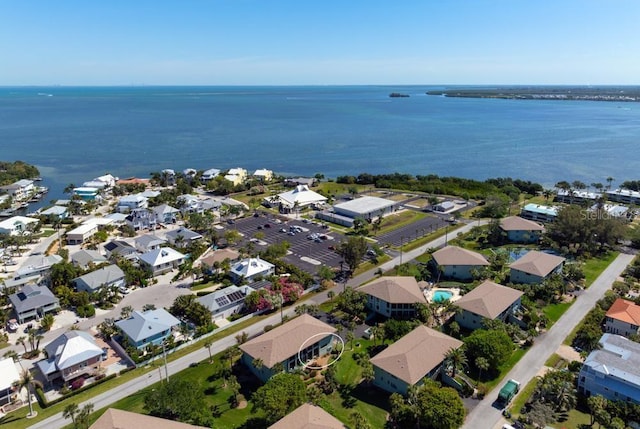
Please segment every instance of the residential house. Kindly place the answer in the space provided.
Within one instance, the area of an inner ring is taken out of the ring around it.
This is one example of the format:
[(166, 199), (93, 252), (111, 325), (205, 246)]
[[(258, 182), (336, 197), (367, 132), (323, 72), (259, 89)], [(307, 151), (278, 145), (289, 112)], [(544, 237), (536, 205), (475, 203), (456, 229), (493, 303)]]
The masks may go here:
[(233, 183), (234, 186), (240, 185), (246, 181), (247, 177), (247, 170), (240, 168), (233, 168), (229, 170), (225, 176), (225, 179)]
[(69, 213), (67, 207), (55, 205), (50, 207), (45, 210), (43, 210), (40, 214), (46, 221), (50, 223), (59, 220), (65, 219), (69, 217)]
[(487, 259), (481, 254), (455, 246), (447, 246), (437, 251), (432, 254), (433, 262), (438, 273), (438, 278), (442, 277), (460, 280), (472, 280), (474, 271), (481, 270), (489, 265)]
[(66, 240), (68, 245), (78, 245), (82, 244), (93, 236), (99, 229), (97, 224), (93, 223), (87, 223), (81, 225), (66, 233)]
[(142, 429), (146, 428), (161, 429), (207, 429), (203, 427), (161, 418), (112, 408), (108, 408), (88, 429)]
[(153, 276), (157, 276), (170, 271), (176, 268), (184, 262), (185, 255), (169, 247), (165, 247), (149, 251), (139, 256), (140, 265), (147, 268), (151, 271)]
[(546, 223), (555, 221), (558, 214), (559, 208), (558, 206), (547, 206), (530, 203), (525, 205), (521, 211), (520, 216), (525, 219)]
[(100, 189), (95, 187), (78, 187), (73, 189), (73, 195), (76, 196), (85, 201), (101, 201), (102, 197), (100, 194)]
[(204, 171), (201, 176), (201, 180), (205, 182), (212, 180), (219, 175), (220, 175), (221, 171), (220, 170), (215, 168), (211, 168)]
[(368, 309), (385, 317), (401, 318), (404, 319), (414, 317), (416, 312), (416, 304), (427, 304), (426, 299), (415, 277), (409, 276), (398, 276), (394, 277), (381, 277), (357, 289), (367, 295), (367, 305)]
[(239, 261), (232, 265), (230, 272), (232, 279), (235, 283), (245, 280), (249, 283), (258, 277), (266, 277), (274, 274), (275, 266), (272, 264), (258, 257), (256, 258), (249, 258)]
[(181, 322), (172, 315), (162, 308), (150, 310), (144, 312), (134, 311), (128, 319), (116, 321), (115, 324), (132, 346), (138, 349), (142, 349), (150, 345), (159, 345), (171, 334), (172, 330), (179, 326)]
[(28, 232), (32, 228), (36, 226), (39, 222), (39, 220), (34, 218), (22, 216), (13, 216), (0, 222), (0, 234), (6, 234), (11, 236), (15, 236), (24, 234)]
[(563, 189), (558, 189), (555, 196), (556, 201), (564, 203), (577, 204), (581, 204), (586, 202), (592, 205), (597, 199), (601, 197), (600, 193), (586, 191)]
[(305, 403), (272, 425), (267, 429), (349, 429), (342, 422), (318, 406), (309, 403)]
[(20, 292), (10, 295), (9, 298), (17, 317), (19, 323), (23, 323), (26, 319), (34, 318), (38, 319), (48, 313), (56, 312), (60, 309), (59, 300), (54, 295), (46, 286), (42, 286), (26, 284)]
[(273, 171), (266, 169), (258, 169), (253, 173), (253, 177), (259, 180), (264, 183), (267, 182), (271, 181), (273, 178)]
[(11, 400), (16, 393), (16, 384), (20, 379), (20, 375), (17, 370), (15, 362), (12, 358), (6, 358), (1, 360), (0, 361), (0, 405), (6, 404), (13, 401)]
[(103, 355), (104, 351), (97, 344), (94, 338), (89, 333), (77, 330), (72, 330), (61, 335), (45, 346), (44, 349), (46, 358), (37, 362), (37, 367), (44, 376), (47, 381), (51, 381), (57, 378), (62, 378), (65, 382), (80, 377), (78, 376), (87, 375), (91, 376), (96, 375), (101, 365)]
[(640, 333), (640, 306), (631, 301), (619, 298), (618, 298), (609, 309), (606, 314), (605, 321), (605, 328), (606, 332), (628, 337), (632, 335), (636, 335)]
[(456, 349), (462, 346), (462, 342), (443, 333), (427, 327), (420, 325), (369, 360), (373, 364), (375, 376), (374, 384), (382, 389), (392, 393), (406, 394), (410, 386), (423, 384), (425, 378), (435, 379), (439, 373), (446, 355), (451, 349)]
[(122, 213), (132, 211), (136, 209), (146, 209), (148, 206), (148, 198), (145, 197), (139, 194), (134, 194), (132, 195), (127, 195), (120, 198), (117, 205), (117, 210)]
[(180, 213), (180, 210), (166, 204), (161, 204), (161, 205), (154, 207), (151, 209), (155, 215), (155, 217), (158, 223), (167, 224), (171, 224), (176, 222), (178, 213)]
[(84, 249), (74, 253), (70, 257), (72, 263), (80, 268), (85, 269), (93, 265), (98, 265), (108, 261), (106, 257), (99, 252), (94, 250)]
[(120, 226), (125, 225), (127, 216), (127, 214), (121, 213), (111, 213), (105, 216), (104, 215), (104, 219), (109, 219), (115, 227), (116, 226)]
[(462, 310), (461, 312), (456, 314), (455, 319), (458, 324), (464, 328), (473, 330), (483, 327), (483, 323), (484, 319), (495, 320), (500, 320), (504, 322), (517, 321), (512, 315), (521, 307), (521, 298), (523, 292), (498, 284), (488, 280), (485, 281), (463, 296), (453, 304)]
[[(303, 314), (239, 346), (243, 353), (241, 361), (259, 378), (264, 382), (277, 373), (277, 364), (282, 364), (282, 369), (288, 372), (300, 367), (317, 357), (330, 353), (334, 345), (333, 334), (337, 329), (307, 314)], [(262, 365), (255, 365), (259, 360)]]
[(14, 201), (27, 201), (36, 190), (33, 180), (23, 179), (18, 181), (11, 184), (0, 187), (0, 191), (1, 189), (11, 196)]
[(166, 238), (169, 243), (170, 244), (177, 247), (186, 247), (190, 245), (199, 240), (202, 240), (203, 236), (198, 233), (183, 227), (178, 228), (167, 232), (166, 234)]
[(132, 260), (138, 258), (138, 253), (135, 247), (131, 246), (128, 242), (121, 240), (112, 240), (104, 245), (105, 252), (107, 257), (111, 259), (118, 257), (121, 257), (125, 259)]
[(85, 291), (89, 293), (93, 293), (104, 287), (108, 288), (126, 286), (125, 273), (116, 265), (109, 265), (83, 275), (73, 280), (77, 291)]
[(54, 264), (62, 262), (63, 258), (59, 255), (35, 255), (29, 257), (15, 273), (13, 278), (16, 280), (32, 277), (38, 277), (48, 279), (51, 269)]
[(144, 208), (138, 209), (132, 209), (129, 213), (125, 219), (125, 224), (134, 229), (134, 231), (147, 230), (152, 230), (156, 229), (157, 221), (155, 213), (148, 209)]
[(214, 321), (228, 318), (232, 315), (240, 312), (244, 307), (244, 299), (254, 290), (248, 286), (241, 286), (231, 285), (211, 293), (197, 298), (198, 302), (203, 305), (212, 313), (212, 317)]
[(167, 241), (152, 234), (145, 234), (140, 236), (135, 239), (135, 246), (138, 251), (142, 253), (157, 249), (163, 246)]
[(295, 187), (300, 185), (304, 185), (310, 188), (311, 187), (315, 186), (317, 179), (315, 178), (295, 177), (293, 178), (286, 178), (284, 181), (284, 185), (288, 187)]
[(578, 376), (578, 392), (586, 396), (599, 395), (611, 401), (631, 402), (635, 404), (640, 404), (640, 344), (621, 336), (609, 333), (604, 333), (599, 342), (600, 347), (591, 352), (585, 360)]
[(227, 248), (213, 250), (213, 251), (205, 253), (205, 255), (199, 259), (200, 265), (205, 272), (212, 274), (215, 272), (214, 267), (218, 264), (222, 264), (226, 259), (231, 263), (235, 261), (239, 258), (240, 254), (238, 251), (232, 249), (227, 247)]
[(544, 226), (540, 223), (528, 220), (518, 216), (509, 216), (511, 217), (503, 218), (500, 222), (500, 227), (506, 235), (509, 242), (520, 243), (536, 243), (540, 240), (541, 236), (544, 231)]
[(528, 252), (523, 256), (509, 265), (510, 271), (510, 281), (513, 283), (525, 283), (529, 284), (536, 283), (541, 283), (555, 273), (561, 273), (565, 260), (565, 258), (547, 253), (533, 250)]

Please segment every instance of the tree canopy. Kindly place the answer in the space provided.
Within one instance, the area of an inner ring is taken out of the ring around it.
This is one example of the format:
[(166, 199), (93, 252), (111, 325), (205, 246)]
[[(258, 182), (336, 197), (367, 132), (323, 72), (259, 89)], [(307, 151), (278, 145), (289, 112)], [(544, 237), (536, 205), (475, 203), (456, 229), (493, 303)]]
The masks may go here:
[(286, 373), (281, 373), (269, 379), (266, 384), (260, 387), (253, 396), (254, 405), (256, 408), (264, 411), (266, 419), (271, 423), (275, 422), (291, 412), (307, 401), (306, 387), (303, 381), (297, 375)]
[(190, 382), (174, 377), (170, 381), (161, 384), (153, 390), (147, 392), (144, 398), (144, 408), (152, 415), (191, 424), (210, 427), (213, 423), (209, 412), (209, 408), (206, 403), (204, 394), (201, 389), (193, 387)]
[(480, 357), (485, 358), (489, 364), (489, 370), (495, 370), (510, 357), (514, 346), (512, 341), (508, 334), (501, 330), (492, 330), (478, 329), (464, 339), (466, 354), (468, 359), (473, 362)]

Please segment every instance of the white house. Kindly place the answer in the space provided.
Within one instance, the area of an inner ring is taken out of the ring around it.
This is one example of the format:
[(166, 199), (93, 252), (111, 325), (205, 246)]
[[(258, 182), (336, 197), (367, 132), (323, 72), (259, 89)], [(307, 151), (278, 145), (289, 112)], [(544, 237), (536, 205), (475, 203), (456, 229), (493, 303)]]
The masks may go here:
[(23, 233), (29, 229), (28, 225), (35, 225), (40, 221), (34, 218), (22, 216), (14, 216), (12, 217), (0, 222), (0, 234), (6, 234), (15, 236)]
[(66, 233), (66, 238), (67, 244), (72, 245), (77, 245), (83, 243), (95, 234), (98, 230), (98, 225), (94, 223), (87, 223), (89, 224), (84, 224)]
[(150, 251), (139, 256), (139, 260), (141, 265), (149, 268), (154, 276), (160, 275), (164, 273), (168, 272), (182, 264), (184, 261), (185, 255), (169, 247), (163, 247), (165, 248), (160, 248)]
[(125, 196), (119, 199), (117, 209), (120, 212), (124, 212), (131, 211), (135, 209), (146, 209), (148, 206), (148, 199), (140, 194), (134, 194)]
[(273, 171), (266, 169), (258, 169), (253, 173), (253, 177), (264, 182), (268, 182), (272, 180), (273, 178)]
[(275, 266), (272, 264), (259, 258), (247, 258), (236, 263), (231, 267), (230, 274), (234, 281), (237, 282), (244, 279), (250, 282), (257, 277), (265, 277), (273, 274)]
[(201, 176), (201, 180), (204, 181), (209, 181), (213, 179), (218, 176), (221, 172), (220, 170), (215, 168), (210, 168), (212, 169), (205, 170)]
[(631, 301), (619, 298), (618, 298), (609, 309), (606, 314), (605, 321), (605, 328), (606, 332), (628, 337), (631, 335), (637, 335), (640, 330), (640, 306)]
[(9, 185), (3, 186), (0, 188), (6, 192), (16, 201), (20, 201), (27, 200), (35, 190), (34, 181), (26, 179), (22, 179)]

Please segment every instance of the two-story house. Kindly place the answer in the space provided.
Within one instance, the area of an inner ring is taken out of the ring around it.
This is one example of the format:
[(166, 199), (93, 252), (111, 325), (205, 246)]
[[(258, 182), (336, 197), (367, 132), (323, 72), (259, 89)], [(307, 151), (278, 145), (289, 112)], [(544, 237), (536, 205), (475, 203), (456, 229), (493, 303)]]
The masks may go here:
[(606, 332), (624, 336), (627, 337), (638, 334), (640, 329), (640, 306), (636, 305), (634, 302), (619, 298), (613, 304), (606, 313), (605, 322), (605, 328)]

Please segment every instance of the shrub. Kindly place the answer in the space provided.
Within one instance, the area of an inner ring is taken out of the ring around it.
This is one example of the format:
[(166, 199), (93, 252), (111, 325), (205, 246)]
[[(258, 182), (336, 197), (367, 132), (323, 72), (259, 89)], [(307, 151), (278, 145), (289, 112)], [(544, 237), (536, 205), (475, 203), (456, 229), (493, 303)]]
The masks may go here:
[(76, 390), (80, 388), (84, 385), (85, 379), (81, 377), (72, 382), (71, 387), (71, 389), (75, 391)]
[(574, 360), (575, 361), (571, 361), (568, 366), (568, 370), (572, 372), (579, 372), (582, 367), (582, 362)]
[(265, 333), (268, 332), (273, 329), (273, 326), (271, 325), (267, 325), (264, 327), (264, 331)]

